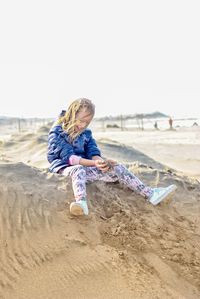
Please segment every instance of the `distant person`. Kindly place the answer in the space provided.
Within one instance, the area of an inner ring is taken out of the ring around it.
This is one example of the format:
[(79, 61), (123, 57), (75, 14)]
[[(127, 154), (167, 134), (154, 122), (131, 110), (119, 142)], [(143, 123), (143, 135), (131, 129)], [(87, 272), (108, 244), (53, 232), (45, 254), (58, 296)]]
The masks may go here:
[(99, 180), (107, 182), (114, 182), (118, 181), (124, 184), (147, 199), (151, 204), (156, 205), (169, 196), (176, 188), (175, 184), (164, 188), (152, 188), (147, 186), (142, 182), (131, 172), (124, 166), (110, 159), (102, 158), (100, 151), (92, 135), (91, 130), (87, 129), (95, 114), (95, 106), (89, 99), (81, 98), (72, 102), (66, 111), (63, 111), (57, 122), (54, 124), (49, 133), (48, 140), (48, 150), (47, 157), (50, 164), (50, 171), (56, 173), (71, 177), (75, 201), (70, 204), (70, 213), (73, 215), (88, 215), (89, 211), (88, 210), (86, 188), (86, 183)]
[(171, 131), (173, 128), (173, 120), (170, 116), (169, 121), (169, 125)]
[(196, 122), (194, 122), (192, 126), (198, 126), (198, 123)]
[(158, 130), (158, 125), (157, 121), (155, 121), (154, 126), (155, 129)]

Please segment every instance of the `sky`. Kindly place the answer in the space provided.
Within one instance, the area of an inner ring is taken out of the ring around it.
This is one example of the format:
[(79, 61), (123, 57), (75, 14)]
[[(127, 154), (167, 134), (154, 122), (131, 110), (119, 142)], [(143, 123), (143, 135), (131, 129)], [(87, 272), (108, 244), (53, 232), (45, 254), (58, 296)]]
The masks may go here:
[(199, 103), (200, 99), (200, 20), (199, 16), (200, 2), (195, 0), (170, 0), (166, 1), (158, 0), (120, 0), (70, 0), (56, 0), (12, 1), (1, 1), (0, 8), (0, 115), (26, 117), (56, 117), (62, 109), (66, 109), (74, 99), (82, 97), (90, 98), (96, 104), (96, 116), (143, 113), (149, 113), (159, 111), (174, 117), (200, 117)]

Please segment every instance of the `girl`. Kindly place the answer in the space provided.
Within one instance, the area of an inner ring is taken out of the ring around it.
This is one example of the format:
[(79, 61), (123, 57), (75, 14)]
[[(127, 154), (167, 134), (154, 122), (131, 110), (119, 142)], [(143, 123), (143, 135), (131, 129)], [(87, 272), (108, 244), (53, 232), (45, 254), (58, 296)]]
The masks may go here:
[(124, 166), (112, 160), (103, 159), (95, 141), (92, 136), (91, 130), (87, 129), (87, 128), (94, 116), (95, 112), (95, 106), (89, 99), (81, 98), (72, 102), (67, 111), (62, 111), (59, 120), (54, 124), (49, 133), (48, 142), (48, 152), (47, 157), (50, 164), (50, 171), (52, 172), (59, 173), (65, 176), (71, 176), (72, 180), (72, 184), (75, 200), (70, 206), (70, 213), (74, 215), (89, 215), (86, 196), (86, 183), (90, 181), (101, 180), (108, 182), (112, 182), (119, 181), (128, 186), (131, 190), (135, 191), (144, 197), (148, 199), (151, 204), (156, 205), (169, 196), (176, 189), (176, 185), (171, 185), (165, 188), (152, 188), (147, 186), (142, 182)]

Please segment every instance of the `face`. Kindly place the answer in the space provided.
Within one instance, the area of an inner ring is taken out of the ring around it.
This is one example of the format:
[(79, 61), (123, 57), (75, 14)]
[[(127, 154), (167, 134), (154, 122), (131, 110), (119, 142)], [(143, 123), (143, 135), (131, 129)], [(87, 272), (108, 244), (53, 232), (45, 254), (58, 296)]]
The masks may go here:
[(84, 130), (90, 123), (93, 117), (89, 111), (85, 110), (82, 110), (77, 113), (76, 118), (77, 123), (75, 127), (75, 131), (78, 132), (80, 132)]

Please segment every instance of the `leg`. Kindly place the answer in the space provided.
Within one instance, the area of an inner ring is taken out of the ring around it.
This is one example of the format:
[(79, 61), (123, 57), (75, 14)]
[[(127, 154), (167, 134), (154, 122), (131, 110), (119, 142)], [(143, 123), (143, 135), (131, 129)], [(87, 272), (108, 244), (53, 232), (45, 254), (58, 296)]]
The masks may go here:
[(120, 164), (115, 166), (113, 170), (108, 172), (104, 173), (95, 167), (84, 167), (80, 165), (77, 165), (65, 168), (62, 174), (66, 176), (70, 175), (72, 179), (72, 185), (74, 193), (75, 200), (79, 200), (86, 197), (86, 182), (100, 180), (107, 182), (114, 182), (118, 180), (128, 186), (132, 190), (137, 192), (143, 196), (149, 198), (153, 192), (152, 188), (145, 186), (133, 173), (129, 172), (127, 168)]
[(113, 182), (118, 181), (123, 183), (128, 186), (131, 190), (135, 191), (145, 197), (148, 198), (153, 194), (153, 189), (149, 187), (145, 186), (145, 184), (138, 179), (133, 173), (129, 172), (127, 168), (120, 164), (114, 167), (112, 171), (109, 171), (104, 173), (97, 168), (95, 167), (87, 167), (86, 170), (86, 180), (89, 181), (101, 180), (107, 182)]
[(72, 166), (65, 168), (63, 172), (61, 173), (65, 176), (71, 176), (72, 180), (72, 186), (74, 194), (75, 199), (76, 201), (86, 198), (86, 174), (85, 167), (84, 167), (80, 165), (74, 165), (76, 166)]
[(177, 188), (177, 186), (175, 185), (171, 185), (167, 187), (155, 188), (148, 187), (143, 184), (133, 173), (129, 172), (127, 168), (125, 166), (121, 165), (116, 165), (113, 170), (117, 177), (118, 177), (120, 182), (122, 182), (126, 185), (132, 190), (133, 190), (137, 192), (141, 195), (148, 199), (151, 204), (155, 205), (159, 204), (162, 200), (167, 198), (172, 195)]
[(86, 198), (86, 174), (85, 167), (79, 165), (69, 167), (65, 168), (62, 174), (66, 176), (71, 176), (72, 180), (72, 184), (75, 200), (75, 202), (70, 203), (70, 212), (71, 214), (76, 216), (83, 215), (88, 215), (89, 212), (88, 209)]
[(118, 181), (118, 178), (115, 173), (107, 172), (103, 173), (101, 170), (96, 167), (86, 167), (86, 182), (93, 182), (97, 180), (100, 180), (106, 182), (114, 182)]
[(65, 170), (61, 173), (65, 176), (71, 176), (72, 180), (72, 184), (74, 195), (76, 201), (86, 198), (86, 182), (92, 182), (98, 180), (102, 180), (108, 182), (113, 182), (118, 180), (117, 176), (115, 174), (103, 173), (97, 168), (95, 167), (86, 167), (79, 165), (74, 165), (76, 166), (71, 166), (64, 169)]
[(132, 190), (135, 191), (141, 195), (146, 198), (150, 198), (151, 197), (153, 193), (153, 189), (152, 188), (147, 186), (141, 181), (132, 173), (128, 171), (128, 170), (124, 165), (120, 164), (114, 166), (113, 170), (114, 174), (118, 177), (119, 181), (126, 185), (127, 186)]

